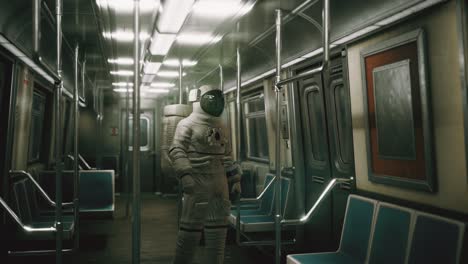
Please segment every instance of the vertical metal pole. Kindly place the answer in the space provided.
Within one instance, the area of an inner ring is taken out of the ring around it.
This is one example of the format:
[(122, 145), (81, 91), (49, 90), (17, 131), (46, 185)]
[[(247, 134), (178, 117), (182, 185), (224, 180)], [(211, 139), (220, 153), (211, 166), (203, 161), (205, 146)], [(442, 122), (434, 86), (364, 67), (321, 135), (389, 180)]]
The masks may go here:
[(323, 43), (324, 55), (324, 59), (323, 63), (324, 69), (328, 70), (329, 63), (330, 59), (329, 38), (330, 28), (330, 1), (328, 0), (323, 0), (323, 18), (322, 16), (323, 22), (322, 20), (323, 28), (323, 34), (322, 39)]
[[(241, 112), (242, 114), (241, 103), (241, 61), (239, 44), (237, 44), (236, 51), (236, 64), (237, 68), (236, 77), (236, 147), (236, 160), (240, 162), (241, 156), (241, 125), (242, 119)], [(240, 199), (240, 194), (237, 198), (236, 217), (236, 243), (239, 244), (241, 243), (240, 230), (240, 206), (241, 208)]]
[(134, 3), (134, 76), (133, 105), (133, 181), (133, 206), (132, 215), (133, 213), (132, 222), (132, 264), (140, 264), (140, 234), (141, 230), (140, 221), (140, 138), (140, 88), (139, 71), (140, 67), (139, 63), (140, 59), (140, 41), (139, 37), (140, 33), (140, 23), (139, 19), (140, 13), (139, 4), (139, 0), (135, 0)]
[(74, 144), (74, 181), (74, 224), (76, 232), (74, 238), (74, 249), (79, 249), (79, 232), (80, 228), (79, 221), (79, 187), (80, 182), (79, 173), (78, 139), (79, 127), (79, 47), (80, 46), (76, 45), (75, 50), (75, 62), (74, 60), (75, 68), (75, 80), (74, 87), (75, 85), (74, 94)]
[(33, 0), (33, 48), (34, 54), (38, 54), (38, 53), (40, 49), (40, 23), (41, 15), (40, 17), (41, 9), (41, 0)]
[(130, 94), (128, 91), (129, 87), (127, 87), (127, 90), (125, 100), (125, 116), (124, 120), (125, 124), (124, 143), (124, 158), (125, 156), (124, 165), (125, 177), (126, 177), (125, 181), (127, 197), (126, 198), (126, 203), (125, 216), (127, 217), (129, 216), (130, 208), (131, 191), (130, 187), (132, 186), (131, 181), (129, 169), (129, 157), (130, 159), (129, 150), (129, 140), (130, 130), (129, 126), (130, 118), (130, 107), (129, 109)]
[(183, 61), (181, 58), (179, 61), (179, 104), (183, 104), (183, 86), (182, 88), (183, 80)]
[(56, 95), (55, 102), (56, 100), (55, 131), (55, 148), (56, 170), (56, 180), (55, 184), (56, 194), (55, 200), (56, 204), (55, 218), (56, 236), (56, 264), (62, 264), (63, 234), (62, 211), (62, 149), (61, 145), (62, 141), (61, 112), (61, 99), (63, 82), (61, 78), (62, 74), (61, 52), (62, 40), (62, 0), (56, 0), (56, 41), (57, 47), (56, 54), (57, 74), (60, 80), (56, 84)]
[(224, 91), (224, 76), (223, 67), (220, 63), (219, 66), (219, 77), (220, 81), (219, 88), (221, 91)]
[[(282, 218), (281, 205), (281, 168), (280, 164), (281, 160), (280, 153), (280, 129), (279, 129), (281, 120), (280, 109), (281, 101), (280, 97), (281, 87), (275, 85), (276, 99), (276, 122), (275, 155), (275, 164), (276, 180), (275, 184), (276, 188), (275, 197), (275, 263), (279, 264), (281, 260), (281, 222)], [(276, 9), (276, 84), (281, 80), (281, 60), (282, 38), (281, 32), (282, 28), (282, 13), (280, 9)]]

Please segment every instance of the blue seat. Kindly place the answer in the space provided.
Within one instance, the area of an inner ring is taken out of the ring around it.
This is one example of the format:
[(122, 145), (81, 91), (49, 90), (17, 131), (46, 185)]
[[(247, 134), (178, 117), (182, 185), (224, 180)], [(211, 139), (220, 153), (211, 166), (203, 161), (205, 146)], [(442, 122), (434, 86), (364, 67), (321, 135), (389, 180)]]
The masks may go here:
[(427, 263), (438, 263), (451, 264), (460, 263), (460, 255), (464, 232), (465, 227), (463, 223), (449, 219), (423, 213), (417, 213), (415, 226), (411, 246), (408, 263), (412, 264)]
[(80, 192), (79, 196), (80, 202), (80, 213), (107, 213), (111, 215), (114, 211), (114, 170), (88, 170), (86, 171), (80, 171)]
[[(259, 211), (261, 214), (257, 215), (247, 214), (245, 216), (241, 210), (240, 231), (245, 233), (254, 232), (266, 232), (273, 231), (275, 227), (274, 226), (275, 219), (274, 218), (274, 210), (270, 209), (270, 211), (265, 214), (265, 212)], [(283, 214), (285, 213), (288, 201), (290, 189), (290, 179), (286, 178), (281, 178), (281, 193), (282, 191), (281, 200), (281, 209)], [(234, 228), (236, 225), (236, 215), (231, 215), (229, 219), (230, 223)], [(271, 196), (264, 197), (264, 199), (269, 199), (274, 201), (274, 192), (271, 192)], [(274, 204), (272, 201), (272, 206), (269, 208), (272, 208)], [(271, 189), (274, 190), (274, 186), (273, 185)]]
[(367, 255), (368, 247), (373, 223), (374, 213), (376, 207), (377, 201), (370, 199), (354, 195), (349, 195), (341, 239), (340, 246), (337, 252), (318, 253), (306, 254), (296, 254), (287, 256), (287, 264), (298, 263), (364, 263)]
[(374, 232), (372, 239), (369, 258), (369, 263), (384, 264), (404, 263), (408, 247), (410, 234), (410, 226), (414, 215), (414, 211), (409, 209), (385, 203), (379, 203), (377, 210), (377, 218), (375, 223)]
[[(241, 204), (241, 215), (269, 215), (272, 211), (274, 192), (274, 185), (271, 185), (265, 192), (261, 200), (257, 203), (249, 203)], [(264, 189), (267, 187), (270, 182), (274, 179), (274, 175), (268, 173), (265, 178)], [(231, 211), (231, 215), (236, 216), (236, 209), (235, 205)]]

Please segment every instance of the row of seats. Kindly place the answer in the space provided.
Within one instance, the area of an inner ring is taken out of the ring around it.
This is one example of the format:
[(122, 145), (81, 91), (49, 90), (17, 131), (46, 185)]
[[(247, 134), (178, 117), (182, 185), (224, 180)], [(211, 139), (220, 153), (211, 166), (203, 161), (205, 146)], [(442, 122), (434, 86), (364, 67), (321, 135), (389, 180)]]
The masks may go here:
[[(274, 231), (275, 217), (274, 218), (275, 182), (266, 189), (262, 199), (248, 203), (244, 203), (241, 205), (240, 218), (240, 230), (242, 233), (259, 232), (265, 232)], [(281, 177), (281, 211), (284, 216), (290, 195), (291, 179)], [(231, 210), (229, 221), (232, 227), (236, 228), (237, 210), (235, 206)], [(271, 181), (276, 177), (271, 174), (267, 174), (264, 184), (265, 189)]]
[[(80, 214), (83, 215), (100, 217), (112, 217), (114, 212), (115, 186), (115, 175), (113, 170), (85, 170), (79, 172), (80, 178), (80, 191), (79, 195), (80, 207)], [(52, 198), (55, 197), (55, 171), (43, 171), (38, 174), (39, 181), (46, 191)], [(63, 171), (63, 188), (64, 200), (71, 201), (73, 192), (73, 183), (74, 171)]]
[(393, 263), (440, 263), (455, 264), (460, 262), (461, 249), (465, 228), (465, 224), (461, 222), (399, 206), (355, 195), (349, 195), (339, 251), (334, 252), (288, 255), (287, 264), (312, 263), (377, 263), (382, 264)]
[[(25, 225), (34, 228), (42, 228), (53, 227), (55, 222), (55, 216), (49, 213), (53, 212), (53, 208), (40, 208), (40, 207), (36, 198), (36, 191), (29, 178), (14, 177), (12, 180), (12, 193), (11, 200), (12, 208)], [(20, 230), (17, 234), (17, 240), (51, 240), (55, 239), (55, 232), (52, 231), (48, 232), (31, 232), (25, 233)], [(74, 221), (72, 212), (67, 214), (63, 215), (63, 225), (64, 229), (63, 236), (65, 240), (69, 240), (73, 237), (74, 231)]]

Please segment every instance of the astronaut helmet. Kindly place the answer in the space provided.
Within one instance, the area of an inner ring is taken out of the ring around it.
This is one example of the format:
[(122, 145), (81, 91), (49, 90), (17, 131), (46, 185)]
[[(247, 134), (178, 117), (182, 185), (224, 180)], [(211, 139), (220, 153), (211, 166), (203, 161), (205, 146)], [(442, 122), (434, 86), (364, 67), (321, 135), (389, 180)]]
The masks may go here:
[(222, 91), (209, 85), (204, 85), (196, 89), (191, 90), (189, 94), (189, 102), (199, 102), (202, 110), (208, 114), (217, 117), (221, 116), (223, 112), (225, 103), (224, 99), (224, 95)]

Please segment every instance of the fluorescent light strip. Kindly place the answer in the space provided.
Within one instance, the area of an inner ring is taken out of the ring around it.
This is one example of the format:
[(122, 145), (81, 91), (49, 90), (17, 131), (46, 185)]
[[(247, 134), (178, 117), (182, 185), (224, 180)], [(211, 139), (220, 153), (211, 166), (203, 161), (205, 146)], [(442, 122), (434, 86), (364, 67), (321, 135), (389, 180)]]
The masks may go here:
[(194, 0), (166, 0), (162, 8), (163, 10), (162, 14), (158, 17), (157, 26), (159, 32), (168, 33), (172, 33), (177, 34), (180, 30), (187, 16), (191, 11)]
[(165, 56), (169, 51), (172, 45), (176, 38), (176, 34), (163, 34), (156, 31), (155, 32), (153, 36), (150, 48), (150, 53), (153, 55), (160, 55)]
[[(161, 71), (157, 73), (157, 76), (164, 77), (170, 77), (174, 78), (175, 77), (179, 77), (179, 72), (177, 71)], [(183, 76), (187, 75), (186, 74), (184, 71)]]
[(166, 82), (154, 82), (156, 83), (151, 83), (150, 87), (165, 88), (170, 88), (175, 87), (175, 84)]
[[(180, 63), (181, 62), (177, 59), (168, 59), (163, 62), (163, 65), (175, 67), (178, 67)], [(197, 61), (187, 60), (188, 59), (183, 59), (182, 62), (183, 66), (186, 67), (191, 67), (196, 65), (197, 63)]]
[(122, 65), (132, 65), (134, 64), (134, 60), (131, 58), (119, 58), (115, 59), (108, 59), (108, 63)]
[(151, 83), (155, 77), (155, 75), (148, 74), (144, 74), (146, 75), (143, 75), (142, 79), (142, 83)]
[(126, 70), (122, 70), (120, 71), (111, 71), (110, 73), (111, 75), (124, 76), (132, 76), (134, 75), (133, 71)]
[(215, 43), (221, 40), (223, 38), (220, 36), (214, 36), (208, 33), (199, 33), (193, 32), (191, 33), (182, 33), (177, 36), (177, 42), (181, 44), (190, 45), (201, 45), (209, 43)]
[[(117, 41), (128, 42), (133, 41), (134, 37), (134, 36), (133, 32), (131, 32), (118, 30), (114, 32), (103, 32), (103, 34), (104, 38), (109, 39), (113, 39)], [(140, 41), (144, 41), (150, 37), (148, 33), (146, 32), (141, 32), (140, 35)]]
[(147, 62), (144, 66), (144, 70), (143, 70), (145, 74), (151, 74), (153, 75), (157, 73), (160, 68), (162, 64), (158, 62)]
[(165, 89), (150, 88), (150, 89), (145, 90), (146, 92), (153, 93), (169, 93), (169, 90)]
[[(96, 2), (99, 7), (104, 9), (108, 7), (113, 9), (118, 12), (129, 13), (133, 12), (134, 2), (136, 1), (120, 0), (96, 0)], [(140, 11), (143, 12), (150, 12), (159, 7), (159, 1), (155, 0), (141, 0), (139, 1), (140, 7)]]
[(116, 83), (112, 83), (113, 86), (120, 87), (133, 87), (133, 83), (127, 82), (118, 82)]
[(133, 92), (133, 88), (128, 88), (130, 89), (124, 88), (117, 88), (113, 89), (114, 92), (123, 93), (129, 92)]
[(243, 6), (243, 2), (239, 0), (222, 0), (224, 1), (216, 0), (198, 0), (193, 6), (192, 11), (194, 15), (200, 16), (204, 18), (208, 17), (213, 18), (224, 18), (235, 15)]

